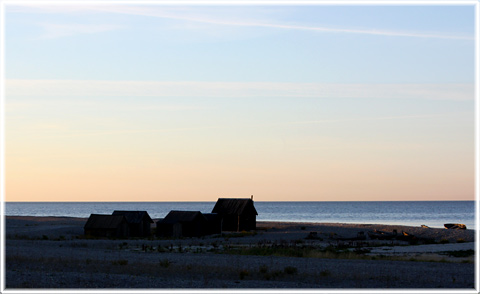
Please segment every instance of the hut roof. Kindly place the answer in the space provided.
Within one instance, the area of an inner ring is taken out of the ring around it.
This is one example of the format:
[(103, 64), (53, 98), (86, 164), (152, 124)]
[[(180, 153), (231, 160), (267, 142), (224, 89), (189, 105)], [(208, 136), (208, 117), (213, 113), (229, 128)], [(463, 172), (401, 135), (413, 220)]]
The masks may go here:
[(181, 222), (189, 222), (193, 221), (197, 218), (199, 217), (205, 220), (206, 220), (202, 213), (199, 211), (179, 211), (171, 210), (163, 220), (159, 221), (160, 222), (166, 224), (173, 224)]
[(216, 213), (203, 213), (203, 215), (208, 221), (212, 221), (217, 220), (219, 219), (219, 215)]
[(231, 214), (241, 214), (251, 211), (258, 215), (258, 214), (253, 204), (253, 200), (249, 198), (219, 198), (212, 211), (212, 213)]
[(146, 211), (122, 211), (116, 210), (111, 214), (114, 215), (122, 215), (126, 217), (127, 223), (134, 224), (138, 224), (142, 222), (145, 216), (146, 216), (148, 221), (153, 224), (153, 220), (150, 217)]
[(107, 215), (95, 214), (91, 214), (84, 227), (84, 228), (89, 229), (115, 229), (123, 222), (121, 221), (126, 221), (125, 217), (122, 215)]

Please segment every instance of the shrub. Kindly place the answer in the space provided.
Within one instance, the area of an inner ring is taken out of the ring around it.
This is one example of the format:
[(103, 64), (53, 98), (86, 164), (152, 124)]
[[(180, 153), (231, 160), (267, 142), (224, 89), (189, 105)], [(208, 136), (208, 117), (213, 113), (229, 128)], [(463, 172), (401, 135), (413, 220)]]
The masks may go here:
[(268, 267), (265, 265), (261, 265), (259, 268), (259, 272), (262, 273), (267, 273), (268, 271)]
[(114, 260), (112, 261), (112, 265), (121, 265), (123, 266), (128, 264), (128, 260), (122, 259), (118, 260)]
[(332, 273), (328, 270), (324, 270), (320, 272), (320, 276), (324, 277), (332, 275), (330, 274)]
[(171, 262), (167, 259), (164, 259), (159, 261), (159, 265), (162, 267), (167, 268), (170, 266)]
[(298, 271), (296, 267), (290, 266), (288, 266), (284, 268), (284, 273), (294, 275), (292, 274), (296, 274)]
[(249, 273), (247, 270), (241, 270), (239, 273), (239, 277), (242, 281), (247, 275), (248, 277)]
[(275, 270), (277, 271), (273, 271), (271, 275), (272, 278), (279, 277), (283, 275), (285, 273), (280, 270)]

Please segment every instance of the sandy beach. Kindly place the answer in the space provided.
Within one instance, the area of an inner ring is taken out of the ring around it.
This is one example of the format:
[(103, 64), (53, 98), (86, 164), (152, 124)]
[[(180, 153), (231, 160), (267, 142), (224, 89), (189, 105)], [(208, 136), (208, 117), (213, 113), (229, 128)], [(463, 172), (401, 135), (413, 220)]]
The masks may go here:
[[(474, 289), (475, 278), (474, 261), (474, 230), (453, 230), (430, 228), (368, 224), (300, 223), (257, 222), (257, 231), (238, 233), (234, 232), (198, 238), (171, 239), (154, 237), (147, 239), (89, 239), (82, 235), (86, 218), (6, 216), (6, 289), (23, 288), (116, 288), (185, 289), (191, 288), (224, 289), (246, 288), (257, 289), (282, 288), (306, 289), (333, 288), (351, 289), (362, 288), (389, 289), (426, 289), (439, 288)], [(405, 231), (412, 239), (389, 238), (382, 240), (368, 237), (368, 233), (376, 230), (391, 233), (395, 230), (400, 234)], [(357, 236), (367, 236), (364, 240)]]

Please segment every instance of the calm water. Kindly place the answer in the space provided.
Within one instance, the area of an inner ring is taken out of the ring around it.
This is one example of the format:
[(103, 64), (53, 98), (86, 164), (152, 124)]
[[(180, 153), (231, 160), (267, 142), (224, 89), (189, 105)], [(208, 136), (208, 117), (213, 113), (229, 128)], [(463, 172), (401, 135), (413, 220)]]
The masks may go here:
[[(375, 223), (419, 226), (423, 224), (433, 227), (443, 227), (443, 223), (463, 223), (470, 229), (476, 228), (475, 221), (475, 201), (420, 201), (374, 202), (255, 202), (255, 206), (258, 213), (257, 220), (262, 221), (320, 222), (359, 223)], [(110, 214), (115, 210), (146, 210), (152, 218), (163, 218), (171, 210), (187, 210), (209, 212), (213, 209), (215, 202), (5, 202), (5, 215), (11, 216), (15, 215), (32, 216), (55, 216), (88, 217), (91, 213), (102, 214)]]

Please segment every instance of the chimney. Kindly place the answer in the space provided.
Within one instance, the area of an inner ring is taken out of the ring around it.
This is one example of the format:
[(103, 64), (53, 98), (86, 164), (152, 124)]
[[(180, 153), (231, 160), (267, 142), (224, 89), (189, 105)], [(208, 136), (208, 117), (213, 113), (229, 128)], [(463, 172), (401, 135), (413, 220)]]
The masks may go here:
[(251, 195), (251, 199), (253, 202), (253, 195)]

